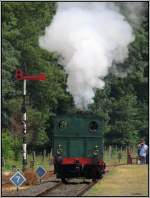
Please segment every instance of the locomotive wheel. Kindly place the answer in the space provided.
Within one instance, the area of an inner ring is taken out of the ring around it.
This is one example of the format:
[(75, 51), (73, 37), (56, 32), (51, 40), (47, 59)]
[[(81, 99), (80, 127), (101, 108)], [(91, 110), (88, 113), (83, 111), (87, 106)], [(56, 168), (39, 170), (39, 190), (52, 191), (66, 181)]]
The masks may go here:
[(102, 173), (99, 167), (93, 167), (92, 172), (92, 181), (95, 182), (99, 179), (103, 178), (102, 177)]
[(67, 178), (61, 178), (62, 183), (67, 184), (69, 182), (65, 179)]
[(92, 181), (95, 182), (98, 180), (94, 178), (93, 177)]

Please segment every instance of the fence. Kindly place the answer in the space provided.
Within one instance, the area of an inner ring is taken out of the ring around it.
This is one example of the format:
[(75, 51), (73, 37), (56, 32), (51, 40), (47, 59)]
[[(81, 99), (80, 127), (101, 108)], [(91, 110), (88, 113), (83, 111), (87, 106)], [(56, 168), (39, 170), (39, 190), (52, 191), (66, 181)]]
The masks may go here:
[(137, 151), (136, 147), (121, 147), (109, 145), (110, 146), (105, 147), (104, 150), (104, 160), (106, 163), (107, 164), (116, 164), (120, 163), (121, 164), (125, 164), (130, 163), (131, 161), (129, 162), (128, 160), (129, 156), (128, 155), (128, 151), (130, 151), (130, 157), (134, 159), (137, 159)]
[[(121, 164), (127, 164), (127, 163), (131, 164), (132, 162), (137, 163), (137, 152), (136, 148), (125, 148), (121, 147), (113, 146), (110, 145), (104, 148), (104, 161), (105, 161), (107, 165), (116, 164), (120, 163)], [(51, 169), (53, 164), (53, 157), (51, 152), (46, 152), (46, 150), (41, 151), (43, 152), (37, 154), (35, 151), (30, 152), (27, 157), (28, 161), (28, 167), (34, 169), (40, 165), (44, 166), (47, 170)], [(11, 170), (16, 168), (13, 167), (16, 167), (20, 169), (22, 168), (22, 156), (20, 153), (20, 156), (18, 160), (17, 161), (12, 159), (4, 159), (4, 156), (2, 159), (2, 165), (3, 169)], [(128, 149), (131, 153), (131, 155), (128, 155)]]
[[(46, 150), (41, 151), (43, 152), (37, 154), (35, 151), (33, 151), (27, 155), (28, 164), (28, 168), (29, 167), (33, 169), (35, 169), (40, 165), (44, 166), (47, 170), (53, 169), (52, 168), (53, 160), (52, 153), (50, 152), (46, 152)], [(3, 170), (9, 170), (13, 171), (16, 168), (21, 170), (22, 168), (22, 156), (20, 153), (20, 157), (19, 155), (18, 160), (12, 159), (4, 159), (4, 158), (3, 156), (2, 162), (2, 166)]]

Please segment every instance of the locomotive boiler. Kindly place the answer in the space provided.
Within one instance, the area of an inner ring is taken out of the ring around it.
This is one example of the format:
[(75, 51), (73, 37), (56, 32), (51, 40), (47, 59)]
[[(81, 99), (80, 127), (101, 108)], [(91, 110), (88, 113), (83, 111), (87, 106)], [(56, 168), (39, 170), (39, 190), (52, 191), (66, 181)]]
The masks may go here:
[(57, 178), (61, 178), (65, 183), (67, 178), (76, 178), (81, 177), (95, 180), (101, 178), (105, 170), (105, 164), (103, 160), (103, 124), (102, 120), (98, 117), (94, 115), (88, 114), (66, 114), (60, 115), (55, 118), (54, 122), (53, 141), (53, 145), (52, 150), (54, 158), (54, 169)]

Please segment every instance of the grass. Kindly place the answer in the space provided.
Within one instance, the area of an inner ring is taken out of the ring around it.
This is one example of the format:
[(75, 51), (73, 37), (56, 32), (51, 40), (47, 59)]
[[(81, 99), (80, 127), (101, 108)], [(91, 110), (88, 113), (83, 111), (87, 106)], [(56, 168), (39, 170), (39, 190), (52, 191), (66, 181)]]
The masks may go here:
[(120, 152), (121, 151), (112, 150), (112, 154), (110, 155), (108, 150), (105, 150), (104, 153), (104, 160), (107, 165), (110, 164), (108, 165), (115, 164), (119, 164), (117, 163), (124, 164), (127, 162), (127, 155), (126, 150), (122, 151), (121, 154), (121, 159), (119, 160), (118, 156)]
[[(37, 155), (35, 159), (34, 168), (35, 169), (40, 165), (41, 165), (47, 170), (51, 170), (53, 166), (52, 164), (53, 164), (52, 156), (50, 154), (46, 156), (45, 156), (44, 160), (42, 155)], [(10, 159), (6, 159), (5, 161), (5, 165), (2, 169), (2, 171), (12, 171), (12, 166), (14, 165), (17, 167), (15, 168), (21, 170), (22, 168), (22, 160), (21, 156), (18, 160)], [(30, 167), (30, 162), (33, 160), (31, 155), (28, 155), (28, 167)]]
[[(106, 164), (107, 165), (122, 164), (127, 164), (127, 149), (121, 150), (117, 149), (113, 147), (112, 146), (111, 154), (108, 148), (106, 151), (105, 149), (104, 154), (104, 160)], [(132, 157), (135, 156), (133, 157), (137, 156), (137, 152), (136, 148), (133, 148), (132, 151)]]
[[(127, 151), (126, 149), (122, 150), (116, 150), (116, 148), (112, 148), (111, 155), (110, 154), (109, 150), (105, 150), (104, 153), (104, 160), (106, 164), (106, 165), (119, 164), (126, 164), (127, 162)], [(135, 148), (132, 152), (132, 156), (136, 156), (137, 154), (136, 150)], [(119, 160), (119, 154), (120, 156), (121, 154), (120, 158), (121, 157)]]
[(103, 180), (99, 181), (94, 187), (85, 194), (85, 196), (148, 196), (148, 166), (146, 165), (123, 165), (125, 166), (121, 166), (113, 168), (108, 174), (104, 176)]
[[(115, 147), (114, 149), (112, 146), (112, 150), (111, 155), (108, 149), (104, 151), (104, 160), (107, 166), (108, 165), (121, 163), (119, 164), (126, 164), (127, 162), (127, 154), (126, 150), (121, 150), (123, 151), (118, 150), (117, 151)], [(49, 155), (45, 156), (44, 161), (42, 155), (36, 155), (35, 160), (35, 164), (34, 168), (36, 169), (39, 165), (41, 165), (47, 170), (49, 170), (53, 163), (52, 155), (51, 154), (47, 154)], [(20, 155), (20, 158), (18, 160), (10, 159), (6, 159), (5, 162), (5, 167), (3, 167), (3, 171), (10, 171), (12, 170), (12, 166), (15, 165), (17, 169), (21, 170), (22, 168), (22, 159)], [(28, 155), (28, 166), (30, 166), (30, 161), (32, 161), (32, 155)], [(120, 152), (121, 154), (121, 158), (119, 161), (118, 156)], [(135, 151), (134, 154), (135, 156)]]

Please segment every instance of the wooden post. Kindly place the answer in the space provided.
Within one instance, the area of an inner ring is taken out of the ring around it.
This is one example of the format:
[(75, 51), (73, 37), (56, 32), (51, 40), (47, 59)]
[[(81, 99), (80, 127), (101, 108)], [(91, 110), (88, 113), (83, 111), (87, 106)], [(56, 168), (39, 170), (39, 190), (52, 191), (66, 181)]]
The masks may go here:
[(132, 164), (132, 161), (131, 152), (129, 148), (127, 150), (127, 164)]
[(34, 160), (31, 160), (30, 163), (30, 168), (33, 169), (34, 169)]
[(5, 159), (3, 155), (2, 158), (2, 167), (5, 167)]
[(116, 146), (116, 153), (118, 151), (117, 144)]
[(45, 160), (46, 152), (46, 150), (44, 150), (43, 153), (43, 162)]
[(121, 145), (120, 152), (122, 153), (123, 150), (122, 147)]
[(36, 157), (35, 151), (32, 151), (32, 158), (34, 162), (35, 160), (35, 155)]
[(16, 170), (16, 165), (12, 165), (12, 172), (16, 172), (17, 168)]
[(113, 146), (109, 145), (109, 157), (111, 160), (112, 156), (112, 147)]
[(122, 153), (120, 151), (118, 154), (118, 158), (119, 164), (122, 158)]
[(50, 165), (54, 164), (53, 163), (52, 152), (50, 152), (49, 157), (50, 155), (49, 160)]

